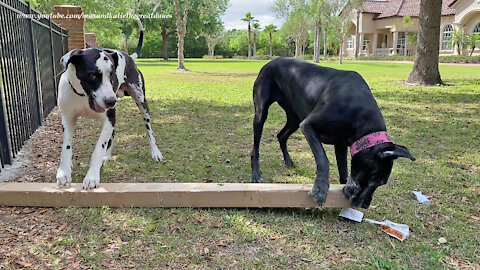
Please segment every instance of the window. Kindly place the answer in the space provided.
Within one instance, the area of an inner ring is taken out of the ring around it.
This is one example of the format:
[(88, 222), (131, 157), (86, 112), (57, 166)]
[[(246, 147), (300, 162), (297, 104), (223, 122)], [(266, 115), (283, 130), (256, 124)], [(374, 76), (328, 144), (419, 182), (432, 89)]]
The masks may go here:
[(397, 48), (400, 49), (404, 49), (405, 47), (406, 41), (406, 37), (405, 32), (400, 32), (398, 33), (398, 37)]
[(347, 40), (347, 49), (353, 49), (353, 37), (351, 36), (349, 36)]
[(473, 34), (480, 34), (480, 23), (478, 24), (477, 24), (473, 31)]
[(442, 35), (442, 44), (441, 49), (444, 50), (450, 50), (452, 49), (452, 45), (451, 38), (453, 33), (453, 29), (452, 25), (447, 25), (444, 29)]
[(363, 46), (362, 49), (364, 50), (368, 50), (368, 45), (370, 41), (369, 35), (365, 35), (364, 38), (363, 42)]
[(386, 49), (388, 46), (388, 35), (385, 35), (384, 41)]

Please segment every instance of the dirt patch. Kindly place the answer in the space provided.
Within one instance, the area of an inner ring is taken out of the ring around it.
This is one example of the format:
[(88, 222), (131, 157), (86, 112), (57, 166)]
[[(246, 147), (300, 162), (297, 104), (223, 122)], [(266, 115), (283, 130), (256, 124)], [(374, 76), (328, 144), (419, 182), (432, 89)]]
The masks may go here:
[(28, 182), (51, 182), (55, 180), (56, 170), (58, 165), (61, 149), (62, 138), (61, 115), (56, 107), (45, 120), (42, 127), (37, 130), (25, 144), (17, 157), (13, 160), (13, 164), (3, 169), (0, 175), (0, 182), (5, 181)]

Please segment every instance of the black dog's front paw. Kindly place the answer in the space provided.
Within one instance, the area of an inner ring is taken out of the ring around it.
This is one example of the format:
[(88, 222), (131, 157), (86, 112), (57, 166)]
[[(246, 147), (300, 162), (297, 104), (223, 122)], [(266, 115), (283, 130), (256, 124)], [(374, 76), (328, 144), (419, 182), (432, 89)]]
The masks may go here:
[(328, 193), (328, 186), (324, 188), (323, 187), (319, 187), (316, 185), (314, 185), (313, 190), (312, 188), (311, 194), (314, 200), (320, 204), (324, 204), (326, 200)]
[(294, 160), (288, 159), (290, 160), (285, 160), (284, 162), (287, 168), (291, 169), (296, 168), (296, 164), (292, 161)]
[(261, 175), (262, 174), (257, 173), (259, 174), (254, 174), (256, 173), (252, 174), (251, 179), (251, 183), (263, 183), (264, 181)]

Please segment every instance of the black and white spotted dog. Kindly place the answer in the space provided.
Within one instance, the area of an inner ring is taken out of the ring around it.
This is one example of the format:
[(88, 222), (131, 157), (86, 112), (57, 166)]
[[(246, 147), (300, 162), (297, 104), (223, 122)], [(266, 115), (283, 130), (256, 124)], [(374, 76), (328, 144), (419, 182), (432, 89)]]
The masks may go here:
[(91, 158), (91, 162), (88, 172), (83, 181), (83, 190), (99, 187), (101, 166), (110, 159), (114, 140), (115, 108), (117, 99), (127, 95), (132, 97), (143, 116), (145, 122), (153, 160), (160, 162), (163, 158), (157, 146), (151, 126), (149, 110), (145, 96), (145, 88), (143, 75), (137, 68), (134, 62), (141, 50), (143, 41), (143, 25), (137, 19), (140, 30), (139, 42), (135, 53), (130, 56), (122, 51), (106, 49), (95, 49), (73, 50), (64, 55), (61, 60), (65, 70), (60, 79), (58, 93), (58, 103), (61, 113), (64, 132), (61, 159), (56, 178), (59, 186), (69, 185), (72, 180), (71, 176), (72, 168), (72, 141), (76, 120), (80, 116), (101, 120), (103, 124), (101, 133)]

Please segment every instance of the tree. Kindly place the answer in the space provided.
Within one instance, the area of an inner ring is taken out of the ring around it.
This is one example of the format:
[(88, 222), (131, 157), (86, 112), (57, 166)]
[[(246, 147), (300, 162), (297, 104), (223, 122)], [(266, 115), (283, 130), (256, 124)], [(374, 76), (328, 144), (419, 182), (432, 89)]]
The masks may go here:
[(471, 49), (470, 56), (472, 56), (473, 52), (480, 42), (480, 34), (476, 33), (475, 33), (471, 35), (468, 35), (468, 42)]
[(468, 46), (470, 42), (469, 39), (469, 35), (465, 33), (466, 32), (462, 29), (454, 29), (454, 30), (451, 37), (450, 38), (450, 43), (451, 41), (453, 47), (457, 47), (458, 52), (461, 56), (463, 53), (463, 49), (467, 47)]
[(258, 20), (257, 20), (252, 16), (250, 12), (248, 12), (245, 17), (245, 18), (240, 19), (243, 21), (248, 22), (248, 59), (250, 59), (252, 54), (251, 53), (251, 23), (256, 22), (258, 22)]
[(183, 13), (183, 19), (180, 13), (180, 9), (181, 9), (180, 5), (179, 0), (174, 0), (175, 6), (176, 21), (178, 41), (178, 70), (181, 71), (190, 71), (184, 67), (184, 39), (186, 32), (187, 23), (188, 17), (188, 0), (185, 0), (185, 3)]
[(253, 43), (253, 56), (256, 56), (256, 52), (257, 52), (256, 48), (257, 42), (257, 34), (261, 28), (259, 23), (256, 22), (252, 24), (254, 38)]
[(438, 62), (439, 62), (440, 27), (442, 3), (442, 0), (421, 0), (420, 6), (419, 23), (417, 50), (413, 70), (407, 81), (409, 83), (427, 85), (443, 84), (440, 75)]
[(273, 56), (273, 33), (276, 32), (277, 27), (272, 24), (268, 25), (267, 25), (264, 30), (269, 34), (269, 57), (272, 58)]
[(352, 25), (355, 18), (358, 18), (358, 13), (353, 11), (360, 9), (359, 8), (362, 6), (363, 2), (362, 0), (351, 0), (346, 3), (339, 1), (337, 6), (342, 6), (342, 10), (336, 20), (334, 20), (337, 29), (336, 34), (337, 33), (340, 45), (339, 54), (339, 64), (343, 64), (343, 54), (344, 44), (346, 36)]
[(129, 38), (132, 34), (134, 30), (137, 26), (137, 24), (132, 24), (135, 22), (132, 20), (122, 20), (122, 24), (121, 24), (120, 28), (124, 37), (124, 50), (127, 54), (128, 52), (128, 40)]
[[(176, 34), (176, 26), (174, 20), (166, 19), (159, 20), (155, 20), (155, 24), (160, 26), (160, 28), (162, 39), (162, 56), (165, 61), (169, 60), (168, 49), (168, 41), (171, 35)], [(162, 12), (166, 14), (174, 14), (174, 4), (169, 0), (154, 0), (155, 3), (152, 9), (154, 13), (161, 7)], [(142, 1), (143, 4), (147, 1)]]
[(312, 14), (315, 19), (315, 26), (314, 47), (314, 62), (318, 63), (320, 58), (320, 41), (322, 29), (322, 22), (323, 20), (324, 22), (326, 13), (325, 10), (326, 4), (327, 6), (326, 0), (312, 0), (311, 3), (311, 9)]
[(408, 28), (415, 26), (415, 24), (410, 16), (404, 16), (402, 19), (402, 23), (396, 25), (396, 27), (405, 29), (404, 30), (405, 36), (405, 46), (403, 52), (404, 56), (406, 56), (408, 55), (407, 51), (408, 43), (408, 36), (409, 38), (408, 32)]
[(212, 58), (214, 58), (215, 54), (215, 48), (217, 44), (221, 41), (223, 37), (223, 33), (207, 34), (205, 33), (200, 36), (203, 36), (206, 40), (206, 41), (208, 48), (208, 55)]
[(415, 49), (416, 49), (415, 46), (417, 44), (418, 40), (418, 33), (414, 32), (416, 33), (412, 33), (407, 36), (406, 39), (407, 44), (411, 44), (412, 45), (412, 49), (414, 50), (412, 53), (413, 54), (415, 54)]
[(221, 22), (218, 22), (218, 23), (209, 28), (204, 30), (204, 32), (200, 34), (200, 36), (205, 38), (207, 44), (208, 50), (208, 55), (212, 58), (214, 58), (215, 54), (215, 48), (218, 43), (223, 39), (224, 34), (223, 30), (224, 30), (223, 26)]
[(311, 29), (313, 21), (309, 15), (309, 7), (304, 4), (297, 4), (293, 6), (293, 10), (289, 13), (287, 21), (284, 23), (283, 28), (286, 33), (294, 40), (295, 46), (295, 56), (296, 58), (304, 54), (308, 39), (309, 35), (308, 31)]

